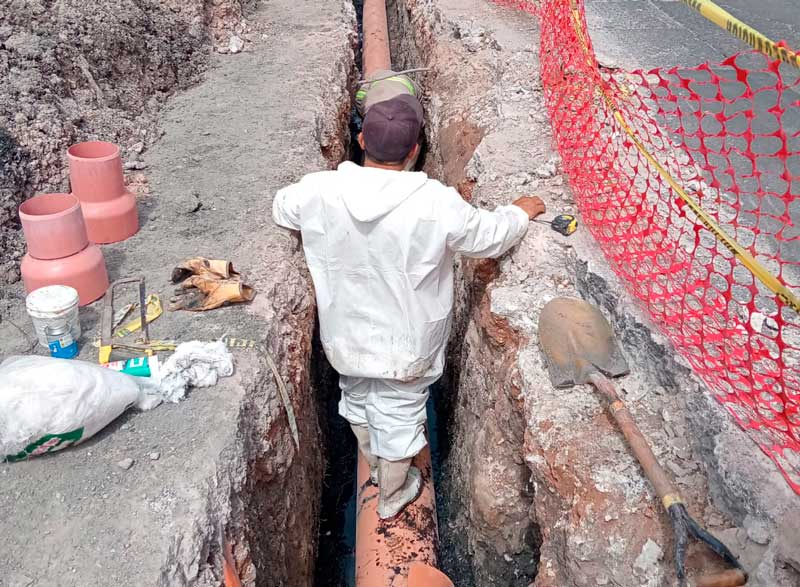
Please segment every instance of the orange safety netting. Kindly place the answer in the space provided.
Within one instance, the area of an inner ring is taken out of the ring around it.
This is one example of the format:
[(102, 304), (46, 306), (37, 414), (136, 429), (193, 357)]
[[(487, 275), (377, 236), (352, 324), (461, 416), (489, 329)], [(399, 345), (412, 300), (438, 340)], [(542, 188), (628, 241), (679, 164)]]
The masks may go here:
[[(589, 228), (613, 268), (718, 399), (776, 464), (796, 492), (800, 491), (800, 314), (789, 302), (764, 285), (700, 220), (626, 132), (627, 125), (639, 142), (720, 227), (797, 297), (800, 288), (800, 71), (751, 51), (737, 54), (719, 64), (628, 72), (599, 67), (588, 37), (582, 0), (576, 0), (573, 11), (569, 0), (543, 0), (536, 10), (540, 20), (542, 83), (558, 149), (585, 226)], [(494, 0), (499, 3), (534, 11), (532, 2), (522, 0)]]

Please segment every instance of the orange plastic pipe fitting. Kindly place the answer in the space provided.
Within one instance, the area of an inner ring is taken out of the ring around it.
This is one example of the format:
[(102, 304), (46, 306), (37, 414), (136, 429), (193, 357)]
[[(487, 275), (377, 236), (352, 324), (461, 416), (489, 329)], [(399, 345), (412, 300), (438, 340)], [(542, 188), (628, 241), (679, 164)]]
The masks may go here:
[(38, 195), (22, 203), (18, 210), (28, 250), (21, 263), (21, 273), (27, 293), (48, 285), (67, 285), (78, 291), (80, 305), (84, 306), (96, 300), (104, 294), (109, 284), (104, 257), (98, 246), (89, 241), (80, 205), (77, 198), (71, 194), (52, 193)]
[(125, 188), (119, 148), (112, 143), (100, 141), (90, 141), (72, 145), (67, 152), (71, 192), (80, 200), (89, 239), (96, 243), (112, 243), (124, 240), (137, 233), (139, 226), (135, 196)]
[(379, 71), (391, 69), (391, 61), (387, 17), (385, 0), (364, 0), (363, 9), (363, 61), (362, 66), (364, 78), (369, 78), (373, 74)]
[(377, 516), (378, 488), (370, 483), (368, 464), (359, 451), (358, 476), (358, 492), (356, 504), (356, 587), (453, 587), (453, 583), (443, 574), (436, 569), (438, 536), (435, 501), (429, 450), (427, 446), (414, 460), (414, 465), (420, 469), (423, 482), (422, 492), (415, 502), (409, 505), (395, 518), (383, 521)]

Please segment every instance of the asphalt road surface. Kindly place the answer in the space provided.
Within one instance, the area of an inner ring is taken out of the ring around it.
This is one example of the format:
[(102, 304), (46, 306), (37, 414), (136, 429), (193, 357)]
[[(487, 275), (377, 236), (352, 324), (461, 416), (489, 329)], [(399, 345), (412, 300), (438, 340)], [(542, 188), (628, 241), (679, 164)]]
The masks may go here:
[[(677, 65), (692, 66), (706, 61), (717, 62), (749, 47), (678, 0), (586, 0), (587, 17), (591, 36), (599, 57), (608, 59), (627, 69), (665, 67)], [(716, 0), (718, 5), (774, 41), (784, 40), (795, 49), (800, 48), (800, 7), (797, 0)]]
[[(628, 70), (694, 66), (704, 62), (717, 63), (735, 53), (748, 50), (749, 46), (708, 20), (678, 0), (585, 0), (589, 30), (598, 59), (602, 65), (620, 67)], [(776, 255), (786, 264), (782, 272), (785, 283), (800, 293), (800, 180), (793, 180), (790, 190), (793, 197), (787, 208), (794, 227), (777, 224), (774, 218), (754, 216), (760, 212), (780, 215), (788, 204), (773, 197), (743, 194), (738, 222), (740, 226), (758, 224), (761, 229), (773, 234), (783, 229), (783, 242), (777, 243), (770, 237), (756, 247), (757, 252), (772, 256)], [(792, 49), (800, 50), (800, 7), (797, 0), (716, 0), (721, 7), (774, 41), (785, 40)], [(771, 117), (766, 111), (774, 103), (767, 92), (756, 97), (755, 106), (757, 119), (752, 122), (752, 129), (758, 134), (770, 132)], [(790, 139), (790, 151), (800, 151), (800, 107), (796, 107), (782, 121), (783, 127)], [(785, 183), (775, 176), (773, 166), (772, 177), (763, 177), (765, 189), (786, 190)], [(800, 157), (792, 156), (788, 161), (790, 175), (800, 179)], [(749, 175), (751, 169), (743, 169), (732, 159), (741, 186), (742, 176)], [(800, 94), (786, 92), (784, 104), (800, 100)], [(763, 161), (764, 165), (774, 165), (775, 161)], [(775, 183), (770, 186), (765, 185), (772, 179)], [(723, 199), (733, 198), (729, 192)], [(726, 95), (729, 88), (722, 87)]]

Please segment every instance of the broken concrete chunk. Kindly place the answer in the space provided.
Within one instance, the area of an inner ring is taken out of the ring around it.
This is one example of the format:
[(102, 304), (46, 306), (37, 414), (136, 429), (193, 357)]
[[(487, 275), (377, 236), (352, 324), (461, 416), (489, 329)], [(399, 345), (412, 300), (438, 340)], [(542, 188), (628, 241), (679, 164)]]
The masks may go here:
[(128, 470), (133, 466), (134, 462), (135, 461), (131, 458), (125, 458), (118, 462), (117, 461), (117, 466), (122, 469), (124, 470)]
[(156, 452), (153, 452), (149, 453), (149, 458), (154, 461), (159, 460), (160, 456), (160, 452), (154, 451)]
[(556, 175), (557, 169), (554, 161), (551, 160), (537, 168), (534, 172), (537, 177), (544, 179), (550, 178)]
[(687, 476), (692, 470), (682, 467), (678, 462), (674, 460), (667, 461), (667, 468), (673, 473), (674, 477), (678, 477), (678, 478)]
[(651, 539), (648, 539), (643, 547), (641, 552), (634, 562), (634, 567), (639, 570), (645, 572), (648, 576), (652, 575), (654, 577), (657, 572), (657, 566), (663, 555), (663, 551), (659, 545)]
[(244, 49), (245, 43), (240, 37), (236, 35), (232, 35), (229, 41), (228, 48), (229, 52), (234, 54), (240, 52)]
[(747, 534), (748, 538), (757, 544), (763, 545), (767, 545), (770, 541), (772, 533), (769, 521), (768, 520), (748, 514), (745, 518), (743, 524)]

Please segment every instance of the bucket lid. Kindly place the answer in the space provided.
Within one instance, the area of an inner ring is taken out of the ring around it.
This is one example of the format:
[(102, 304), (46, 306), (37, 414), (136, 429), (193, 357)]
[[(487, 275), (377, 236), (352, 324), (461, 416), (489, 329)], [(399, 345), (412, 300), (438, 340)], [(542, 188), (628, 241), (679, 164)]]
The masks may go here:
[(70, 309), (70, 308), (78, 305), (79, 297), (77, 290), (71, 287), (63, 285), (52, 285), (39, 288), (30, 293), (26, 298), (26, 307), (29, 311), (42, 312), (58, 312)]

